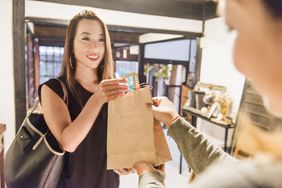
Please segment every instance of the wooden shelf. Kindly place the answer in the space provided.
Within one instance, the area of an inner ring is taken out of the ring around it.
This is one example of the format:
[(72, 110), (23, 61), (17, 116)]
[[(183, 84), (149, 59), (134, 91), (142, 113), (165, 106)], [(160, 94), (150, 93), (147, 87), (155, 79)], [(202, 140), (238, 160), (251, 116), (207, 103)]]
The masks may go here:
[(214, 121), (204, 115), (202, 115), (204, 114), (200, 112), (202, 111), (193, 108), (183, 108), (183, 112), (185, 113), (185, 112), (197, 117), (198, 117), (212, 123), (224, 128), (233, 128), (234, 126), (233, 124), (223, 123), (217, 122), (219, 121)]
[(225, 129), (224, 141), (222, 142), (224, 143), (223, 146), (224, 151), (229, 152), (228, 150), (229, 150), (227, 146), (228, 136), (229, 129), (235, 128), (233, 124), (224, 124), (219, 122), (213, 121), (201, 113), (201, 111), (193, 108), (183, 108), (183, 114), (188, 114), (192, 115), (192, 125), (195, 127), (197, 127), (197, 123), (196, 118), (200, 118), (213, 124), (217, 126), (221, 127)]

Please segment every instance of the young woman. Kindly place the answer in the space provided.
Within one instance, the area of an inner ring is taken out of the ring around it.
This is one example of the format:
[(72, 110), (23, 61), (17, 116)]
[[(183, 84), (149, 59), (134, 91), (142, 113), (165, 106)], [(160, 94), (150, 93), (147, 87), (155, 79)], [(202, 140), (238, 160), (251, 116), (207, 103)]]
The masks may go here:
[[(107, 102), (114, 99), (123, 94), (128, 90), (127, 81), (124, 79), (113, 79), (114, 72), (110, 40), (108, 31), (105, 24), (102, 21), (95, 13), (86, 10), (79, 13), (73, 17), (69, 24), (66, 35), (63, 63), (61, 75), (59, 78), (66, 86), (68, 95), (68, 105), (62, 100), (63, 94), (62, 88), (59, 81), (55, 79), (51, 79), (40, 86), (39, 93), (40, 94), (43, 113), (48, 126), (53, 134), (61, 145), (66, 150), (65, 159), (65, 166), (58, 187), (109, 188), (119, 188), (119, 177), (117, 173), (106, 169), (106, 151), (107, 129)], [(119, 172), (127, 173), (127, 171), (120, 170)]]
[[(246, 135), (253, 136), (253, 140), (259, 150), (252, 160), (239, 161), (224, 153), (222, 149), (211, 144), (201, 133), (182, 118), (180, 118), (173, 105), (167, 98), (154, 98), (155, 106), (152, 107), (155, 118), (165, 123), (169, 126), (168, 134), (175, 140), (181, 152), (191, 168), (197, 173), (201, 173), (194, 183), (188, 187), (214, 187), (218, 188), (223, 187), (282, 187), (282, 152), (281, 148), (282, 140), (282, 134), (281, 129), (273, 133), (266, 133), (254, 127), (247, 126)], [(282, 0), (226, 0), (226, 22), (229, 27), (237, 31), (237, 36), (234, 48), (234, 63), (240, 71), (250, 79), (264, 98), (266, 108), (276, 116), (282, 117), (282, 55), (281, 51), (282, 47)], [(139, 176), (139, 188), (164, 187), (164, 177), (161, 171), (156, 169), (150, 164), (146, 162), (137, 162), (135, 167)]]

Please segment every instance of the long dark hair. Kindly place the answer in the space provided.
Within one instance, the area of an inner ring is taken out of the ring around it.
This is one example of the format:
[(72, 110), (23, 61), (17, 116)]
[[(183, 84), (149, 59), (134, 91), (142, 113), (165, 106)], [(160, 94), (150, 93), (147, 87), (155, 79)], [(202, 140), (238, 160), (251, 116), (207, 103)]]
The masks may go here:
[(67, 85), (71, 92), (77, 101), (82, 107), (81, 94), (76, 90), (77, 82), (74, 77), (76, 66), (76, 62), (73, 51), (74, 49), (74, 38), (77, 31), (77, 27), (79, 22), (83, 19), (89, 19), (98, 21), (101, 25), (103, 29), (105, 37), (105, 52), (104, 57), (101, 63), (99, 64), (97, 74), (99, 82), (104, 79), (113, 78), (114, 68), (112, 55), (110, 38), (108, 30), (106, 26), (100, 18), (93, 12), (89, 10), (83, 10), (72, 18), (68, 26), (65, 40), (64, 53), (62, 67), (61, 72), (61, 76), (67, 77), (66, 78)]
[(270, 14), (276, 18), (277, 18), (281, 19), (282, 17), (282, 0), (263, 0), (263, 3), (267, 6), (265, 7), (269, 10)]

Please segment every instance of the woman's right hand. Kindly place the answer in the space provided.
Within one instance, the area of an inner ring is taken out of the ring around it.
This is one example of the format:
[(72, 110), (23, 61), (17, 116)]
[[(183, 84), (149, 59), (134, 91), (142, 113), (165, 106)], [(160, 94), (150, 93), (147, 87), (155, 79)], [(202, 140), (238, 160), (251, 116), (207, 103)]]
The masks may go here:
[(178, 119), (180, 118), (179, 114), (177, 112), (173, 103), (166, 97), (156, 97), (152, 99), (154, 104), (150, 106), (152, 107), (151, 108), (154, 116), (158, 121), (165, 123), (168, 127)]
[(128, 90), (128, 84), (127, 79), (123, 78), (119, 78), (117, 79), (108, 79), (102, 80), (98, 86), (97, 90), (95, 91), (94, 95), (97, 99), (103, 103), (105, 103), (115, 99), (120, 96), (124, 95)]
[(133, 168), (136, 169), (137, 175), (140, 176), (147, 173), (152, 172), (158, 171), (160, 173), (164, 176), (165, 176), (165, 165), (163, 164), (157, 167), (154, 167), (151, 163), (144, 161), (141, 161), (134, 163)]

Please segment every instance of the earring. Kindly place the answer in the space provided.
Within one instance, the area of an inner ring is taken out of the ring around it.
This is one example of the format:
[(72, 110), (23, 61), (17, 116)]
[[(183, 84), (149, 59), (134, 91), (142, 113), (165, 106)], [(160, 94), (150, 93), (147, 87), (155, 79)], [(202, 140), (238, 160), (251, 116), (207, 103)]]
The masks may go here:
[(70, 56), (70, 66), (72, 70), (73, 68), (72, 58)]

